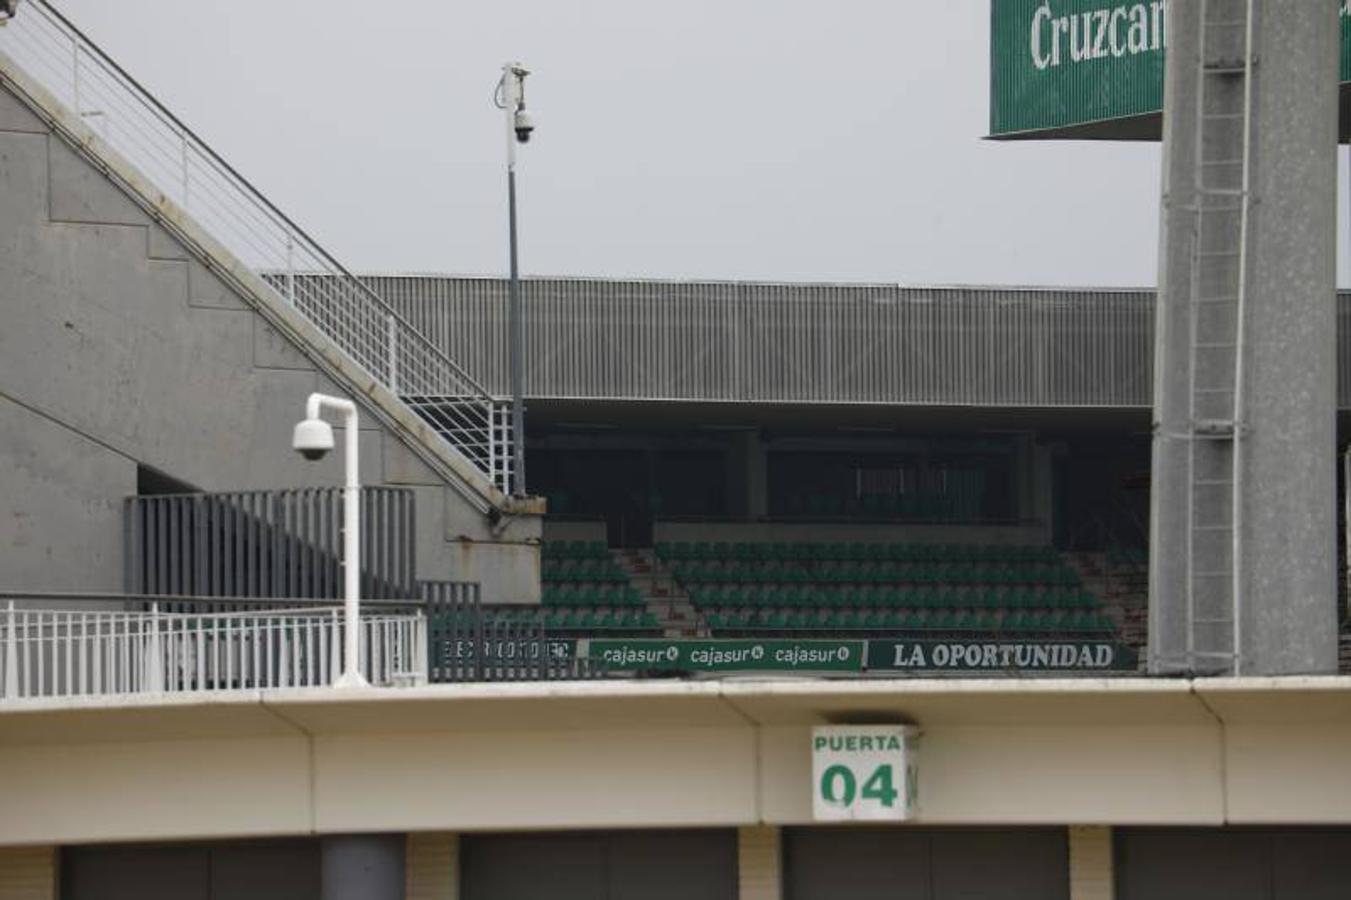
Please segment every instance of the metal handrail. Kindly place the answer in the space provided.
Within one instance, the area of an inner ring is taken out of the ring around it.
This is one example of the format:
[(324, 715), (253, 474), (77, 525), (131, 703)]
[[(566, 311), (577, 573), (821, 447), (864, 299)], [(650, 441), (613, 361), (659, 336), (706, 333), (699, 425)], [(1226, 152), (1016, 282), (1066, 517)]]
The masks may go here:
[[(266, 610), (285, 609), (333, 608), (333, 598), (204, 596), (194, 595), (64, 591), (0, 590), (0, 604), (9, 601), (49, 604), (108, 604), (112, 603), (136, 606), (155, 604), (178, 606), (200, 605), (206, 610), (223, 606), (258, 607)], [(423, 599), (394, 599), (362, 598), (362, 607), (388, 610), (418, 611), (426, 607)]]
[(228, 249), (253, 270), (284, 273), (283, 277), (265, 279), (278, 298), (292, 305), (374, 379), (429, 422), (435, 431), (501, 490), (508, 491), (513, 457), (502, 403), (490, 395), (480, 383), (284, 213), (47, 0), (31, 0), (0, 34), (0, 49), (74, 112), (90, 131), (79, 140), (82, 150), (97, 157), (101, 142), (134, 166), (163, 196), (142, 198), (149, 204), (173, 203), (194, 217)]
[[(157, 603), (138, 611), (20, 609), (12, 600), (0, 606), (0, 704), (29, 699), (329, 687), (344, 667), (345, 622), (339, 607), (218, 612), (179, 612), (162, 610)], [(427, 683), (427, 618), (417, 613), (369, 613), (357, 622), (357, 665), (371, 684), (392, 686)]]

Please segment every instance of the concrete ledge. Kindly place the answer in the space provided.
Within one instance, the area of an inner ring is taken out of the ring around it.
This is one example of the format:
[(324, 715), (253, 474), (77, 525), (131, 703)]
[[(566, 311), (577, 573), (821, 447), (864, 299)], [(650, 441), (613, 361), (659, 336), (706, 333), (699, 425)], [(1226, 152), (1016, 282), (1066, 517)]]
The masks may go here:
[(526, 829), (799, 825), (811, 823), (810, 726), (825, 722), (912, 721), (921, 728), (919, 823), (937, 825), (1178, 825), (1351, 823), (1351, 772), (1343, 763), (1351, 732), (1351, 677), (1203, 681), (1059, 679), (991, 680), (588, 682), (440, 685), (408, 689), (304, 690), (193, 696), (17, 702), (0, 708), (0, 795), (34, 815), (0, 817), (0, 845), (399, 831), (454, 832)]
[(302, 732), (313, 735), (400, 732), (451, 732), (551, 728), (573, 730), (603, 727), (803, 726), (874, 715), (924, 725), (1038, 726), (1249, 724), (1351, 725), (1351, 676), (1205, 679), (1088, 678), (824, 680), (820, 679), (628, 680), (443, 684), (404, 688), (300, 689), (0, 701), (0, 744), (47, 743), (100, 743), (151, 738), (208, 738), (222, 735), (259, 736)]

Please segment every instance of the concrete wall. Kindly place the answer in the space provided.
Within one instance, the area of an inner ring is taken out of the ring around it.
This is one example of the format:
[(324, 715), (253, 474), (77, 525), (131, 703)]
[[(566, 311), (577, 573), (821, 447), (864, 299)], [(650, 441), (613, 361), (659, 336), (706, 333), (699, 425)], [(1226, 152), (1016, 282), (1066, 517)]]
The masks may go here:
[[(1351, 824), (1351, 778), (1344, 761), (1351, 730), (1351, 679), (1267, 679), (1258, 684), (1215, 680), (1071, 679), (832, 682), (559, 683), (443, 686), (397, 690), (241, 692), (203, 699), (161, 698), (100, 708), (86, 702), (14, 705), (0, 712), (0, 797), (21, 815), (0, 815), (0, 845), (342, 834), (811, 824), (811, 726), (861, 717), (912, 720), (920, 729), (918, 823), (938, 826)], [(1086, 843), (1081, 861), (1091, 875), (1093, 848)]]
[[(275, 330), (245, 298), (236, 294), (9, 93), (0, 92), (0, 341), (0, 576), (2, 589), (119, 591), (122, 587), (120, 503), (134, 490), (138, 462), (205, 490), (235, 490), (339, 484), (342, 464), (338, 454), (318, 464), (304, 462), (289, 449), (290, 432), (311, 390), (345, 394), (309, 356)], [(366, 409), (361, 439), (362, 477), (366, 483), (410, 486), (417, 492), (419, 577), (479, 581), (490, 600), (527, 601), (537, 598), (538, 517), (517, 517), (498, 530)]]

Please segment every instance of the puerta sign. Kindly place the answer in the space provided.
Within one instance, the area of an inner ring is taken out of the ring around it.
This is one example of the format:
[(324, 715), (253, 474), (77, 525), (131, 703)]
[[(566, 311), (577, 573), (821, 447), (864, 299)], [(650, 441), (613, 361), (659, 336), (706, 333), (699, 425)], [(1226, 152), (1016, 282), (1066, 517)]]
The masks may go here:
[(811, 733), (813, 818), (819, 821), (903, 821), (914, 817), (918, 792), (915, 752), (918, 730), (912, 726), (896, 725), (851, 726), (816, 726)]
[(1137, 668), (1136, 654), (1128, 648), (1111, 641), (1055, 640), (973, 640), (956, 639), (943, 641), (869, 640), (866, 664), (868, 671), (954, 672), (1055, 672), (1132, 671)]
[(723, 640), (594, 639), (578, 643), (578, 653), (601, 663), (604, 668), (614, 671), (672, 671), (705, 672), (763, 671), (788, 672), (860, 672), (863, 666), (865, 642), (860, 640)]
[[(1070, 130), (1098, 124), (1106, 127), (1095, 136), (1124, 137), (1124, 129), (1110, 125), (1149, 118), (1154, 124), (1135, 135), (1158, 139), (1157, 119), (1163, 107), (1164, 64), (1167, 42), (1167, 0), (991, 0), (990, 95), (990, 133), (995, 136), (1064, 131), (1063, 136), (1078, 136)], [(1351, 81), (1351, 0), (1340, 0), (1341, 37), (1340, 82)]]

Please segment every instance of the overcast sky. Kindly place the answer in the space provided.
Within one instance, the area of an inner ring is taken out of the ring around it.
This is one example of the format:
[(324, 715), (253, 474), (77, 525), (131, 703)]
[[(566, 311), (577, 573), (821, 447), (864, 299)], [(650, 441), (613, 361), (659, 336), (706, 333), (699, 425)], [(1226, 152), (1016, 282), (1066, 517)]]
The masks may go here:
[(201, 0), (58, 0), (60, 8), (352, 269), (497, 274), (506, 268), (506, 227), (503, 122), (489, 99), (503, 60), (517, 57), (533, 70), (526, 93), (538, 127), (519, 164), (522, 268), (525, 273), (689, 278), (1147, 286), (1156, 280), (1159, 146), (1084, 142), (1003, 144), (982, 140), (988, 125), (988, 0), (577, 0), (277, 0), (211, 4)]

